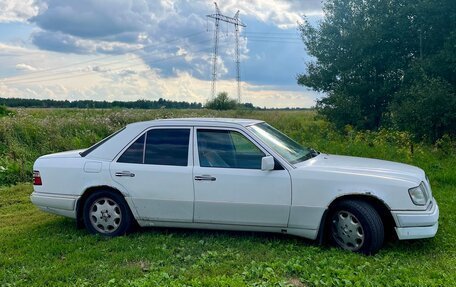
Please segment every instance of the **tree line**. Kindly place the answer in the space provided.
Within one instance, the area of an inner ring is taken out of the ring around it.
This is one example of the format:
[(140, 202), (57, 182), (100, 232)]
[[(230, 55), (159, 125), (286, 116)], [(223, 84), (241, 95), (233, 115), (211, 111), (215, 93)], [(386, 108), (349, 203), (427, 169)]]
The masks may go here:
[(0, 98), (0, 106), (32, 108), (71, 108), (102, 109), (117, 108), (140, 109), (158, 109), (162, 108), (175, 109), (200, 109), (204, 108), (216, 110), (245, 109), (262, 109), (254, 106), (252, 103), (243, 103), (239, 104), (234, 100), (229, 98), (227, 92), (220, 92), (217, 97), (211, 100), (207, 101), (205, 105), (196, 102), (174, 101), (168, 100), (161, 98), (155, 101), (146, 100), (126, 101), (115, 101), (111, 102), (105, 101), (81, 100), (72, 101), (64, 100), (42, 99), (5, 98)]
[(24, 107), (28, 108), (32, 107), (37, 108), (95, 108), (99, 109), (118, 108), (141, 109), (157, 109), (161, 108), (180, 109), (199, 109), (203, 108), (202, 103), (179, 101), (172, 101), (161, 98), (154, 101), (147, 100), (125, 101), (114, 101), (110, 102), (106, 101), (80, 100), (73, 101), (63, 100), (41, 99), (32, 99), (10, 98), (0, 98), (0, 106), (17, 107)]
[(373, 130), (385, 127), (408, 131), (419, 139), (434, 141), (445, 135), (456, 136), (456, 1), (452, 0), (327, 0), (324, 5), (324, 19), (315, 26), (305, 18), (299, 29), (307, 51), (315, 59), (307, 64), (306, 71), (298, 77), (298, 84), (312, 88), (325, 94), (317, 103), (317, 110), (341, 129), (348, 124), (359, 129)]

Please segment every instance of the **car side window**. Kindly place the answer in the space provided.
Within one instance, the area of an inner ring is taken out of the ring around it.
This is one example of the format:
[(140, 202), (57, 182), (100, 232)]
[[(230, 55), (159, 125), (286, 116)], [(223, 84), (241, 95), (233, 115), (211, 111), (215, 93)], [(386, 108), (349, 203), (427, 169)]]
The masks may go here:
[(145, 138), (145, 134), (141, 136), (132, 144), (128, 148), (119, 158), (116, 162), (127, 163), (131, 163), (142, 164), (143, 162), (144, 142)]
[(188, 166), (189, 136), (190, 138), (190, 129), (186, 128), (178, 129), (152, 129), (147, 132), (145, 154), (145, 164), (181, 166)]
[(236, 168), (243, 169), (261, 169), (261, 160), (265, 155), (260, 149), (247, 138), (237, 131), (225, 130), (199, 129), (197, 131), (197, 139), (199, 159), (201, 167)]

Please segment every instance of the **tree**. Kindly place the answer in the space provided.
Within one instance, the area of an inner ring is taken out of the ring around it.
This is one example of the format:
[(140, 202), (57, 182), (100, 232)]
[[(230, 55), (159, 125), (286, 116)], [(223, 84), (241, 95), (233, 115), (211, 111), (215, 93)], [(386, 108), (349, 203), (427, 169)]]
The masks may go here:
[(418, 79), (409, 87), (398, 92), (395, 96), (390, 106), (391, 118), (400, 129), (409, 131), (418, 138), (424, 138), (434, 142), (446, 134), (454, 134), (456, 130), (456, 94), (454, 88), (447, 82), (441, 79), (431, 78), (425, 76), (421, 79)]
[(225, 110), (236, 109), (237, 105), (237, 103), (235, 100), (231, 99), (228, 97), (228, 93), (224, 92), (220, 92), (213, 100), (210, 100), (206, 103), (205, 107), (209, 109), (220, 110)]
[(317, 110), (339, 127), (349, 124), (362, 129), (376, 129), (387, 122), (391, 122), (390, 106), (396, 94), (406, 95), (406, 91), (417, 82), (404, 80), (413, 77), (417, 64), (430, 78), (449, 83), (454, 90), (455, 84), (455, 47), (454, 42), (456, 27), (456, 5), (454, 0), (419, 0), (415, 1), (401, 0), (328, 0), (324, 6), (325, 17), (318, 26), (312, 26), (306, 18), (300, 26), (302, 38), (308, 52), (315, 60), (307, 65), (307, 72), (298, 76), (298, 84), (310, 87), (327, 95), (317, 102)]
[(3, 105), (11, 107), (32, 107), (55, 108), (94, 108), (98, 109), (115, 108), (145, 109), (156, 109), (160, 108), (181, 109), (201, 109), (203, 104), (194, 102), (193, 103), (172, 101), (161, 98), (157, 101), (142, 100), (130, 101), (115, 101), (111, 102), (103, 101), (83, 100), (71, 101), (71, 102), (67, 100), (63, 101), (47, 99), (46, 100), (32, 99), (8, 98), (0, 98), (0, 105)]

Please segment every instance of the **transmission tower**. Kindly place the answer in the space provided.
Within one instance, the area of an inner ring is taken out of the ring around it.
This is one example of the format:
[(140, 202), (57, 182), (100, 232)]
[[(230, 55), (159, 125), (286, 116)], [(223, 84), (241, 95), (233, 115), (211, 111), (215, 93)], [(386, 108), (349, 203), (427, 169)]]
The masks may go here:
[(220, 10), (216, 2), (214, 2), (215, 6), (216, 13), (209, 15), (206, 16), (215, 20), (214, 41), (213, 59), (212, 74), (212, 78), (211, 97), (214, 98), (216, 93), (217, 69), (218, 48), (219, 26), (221, 21), (234, 25), (235, 29), (236, 61), (235, 59), (236, 64), (237, 80), (237, 89), (238, 103), (241, 103), (241, 94), (240, 71), (240, 65), (239, 42), (239, 26), (246, 27), (246, 25), (240, 21), (239, 16), (239, 9), (233, 17), (231, 17), (221, 14)]

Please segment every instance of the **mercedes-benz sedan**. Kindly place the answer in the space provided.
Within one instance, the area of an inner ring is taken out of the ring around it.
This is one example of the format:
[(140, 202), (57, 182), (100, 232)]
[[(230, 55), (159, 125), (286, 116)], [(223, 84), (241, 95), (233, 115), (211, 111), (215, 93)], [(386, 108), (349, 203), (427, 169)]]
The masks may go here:
[(34, 191), (31, 197), (32, 202), (44, 211), (74, 218), (91, 232), (111, 236), (123, 235), (129, 231), (135, 222), (141, 226), (155, 226), (281, 232), (321, 241), (328, 240), (345, 249), (371, 255), (381, 248), (386, 234), (395, 233), (400, 240), (433, 237), (438, 229), (439, 210), (424, 170), (413, 166), (388, 161), (326, 154), (302, 146), (263, 121), (243, 119), (218, 119), (198, 118), (158, 120), (130, 124), (88, 149), (46, 155), (37, 159), (34, 165)]

